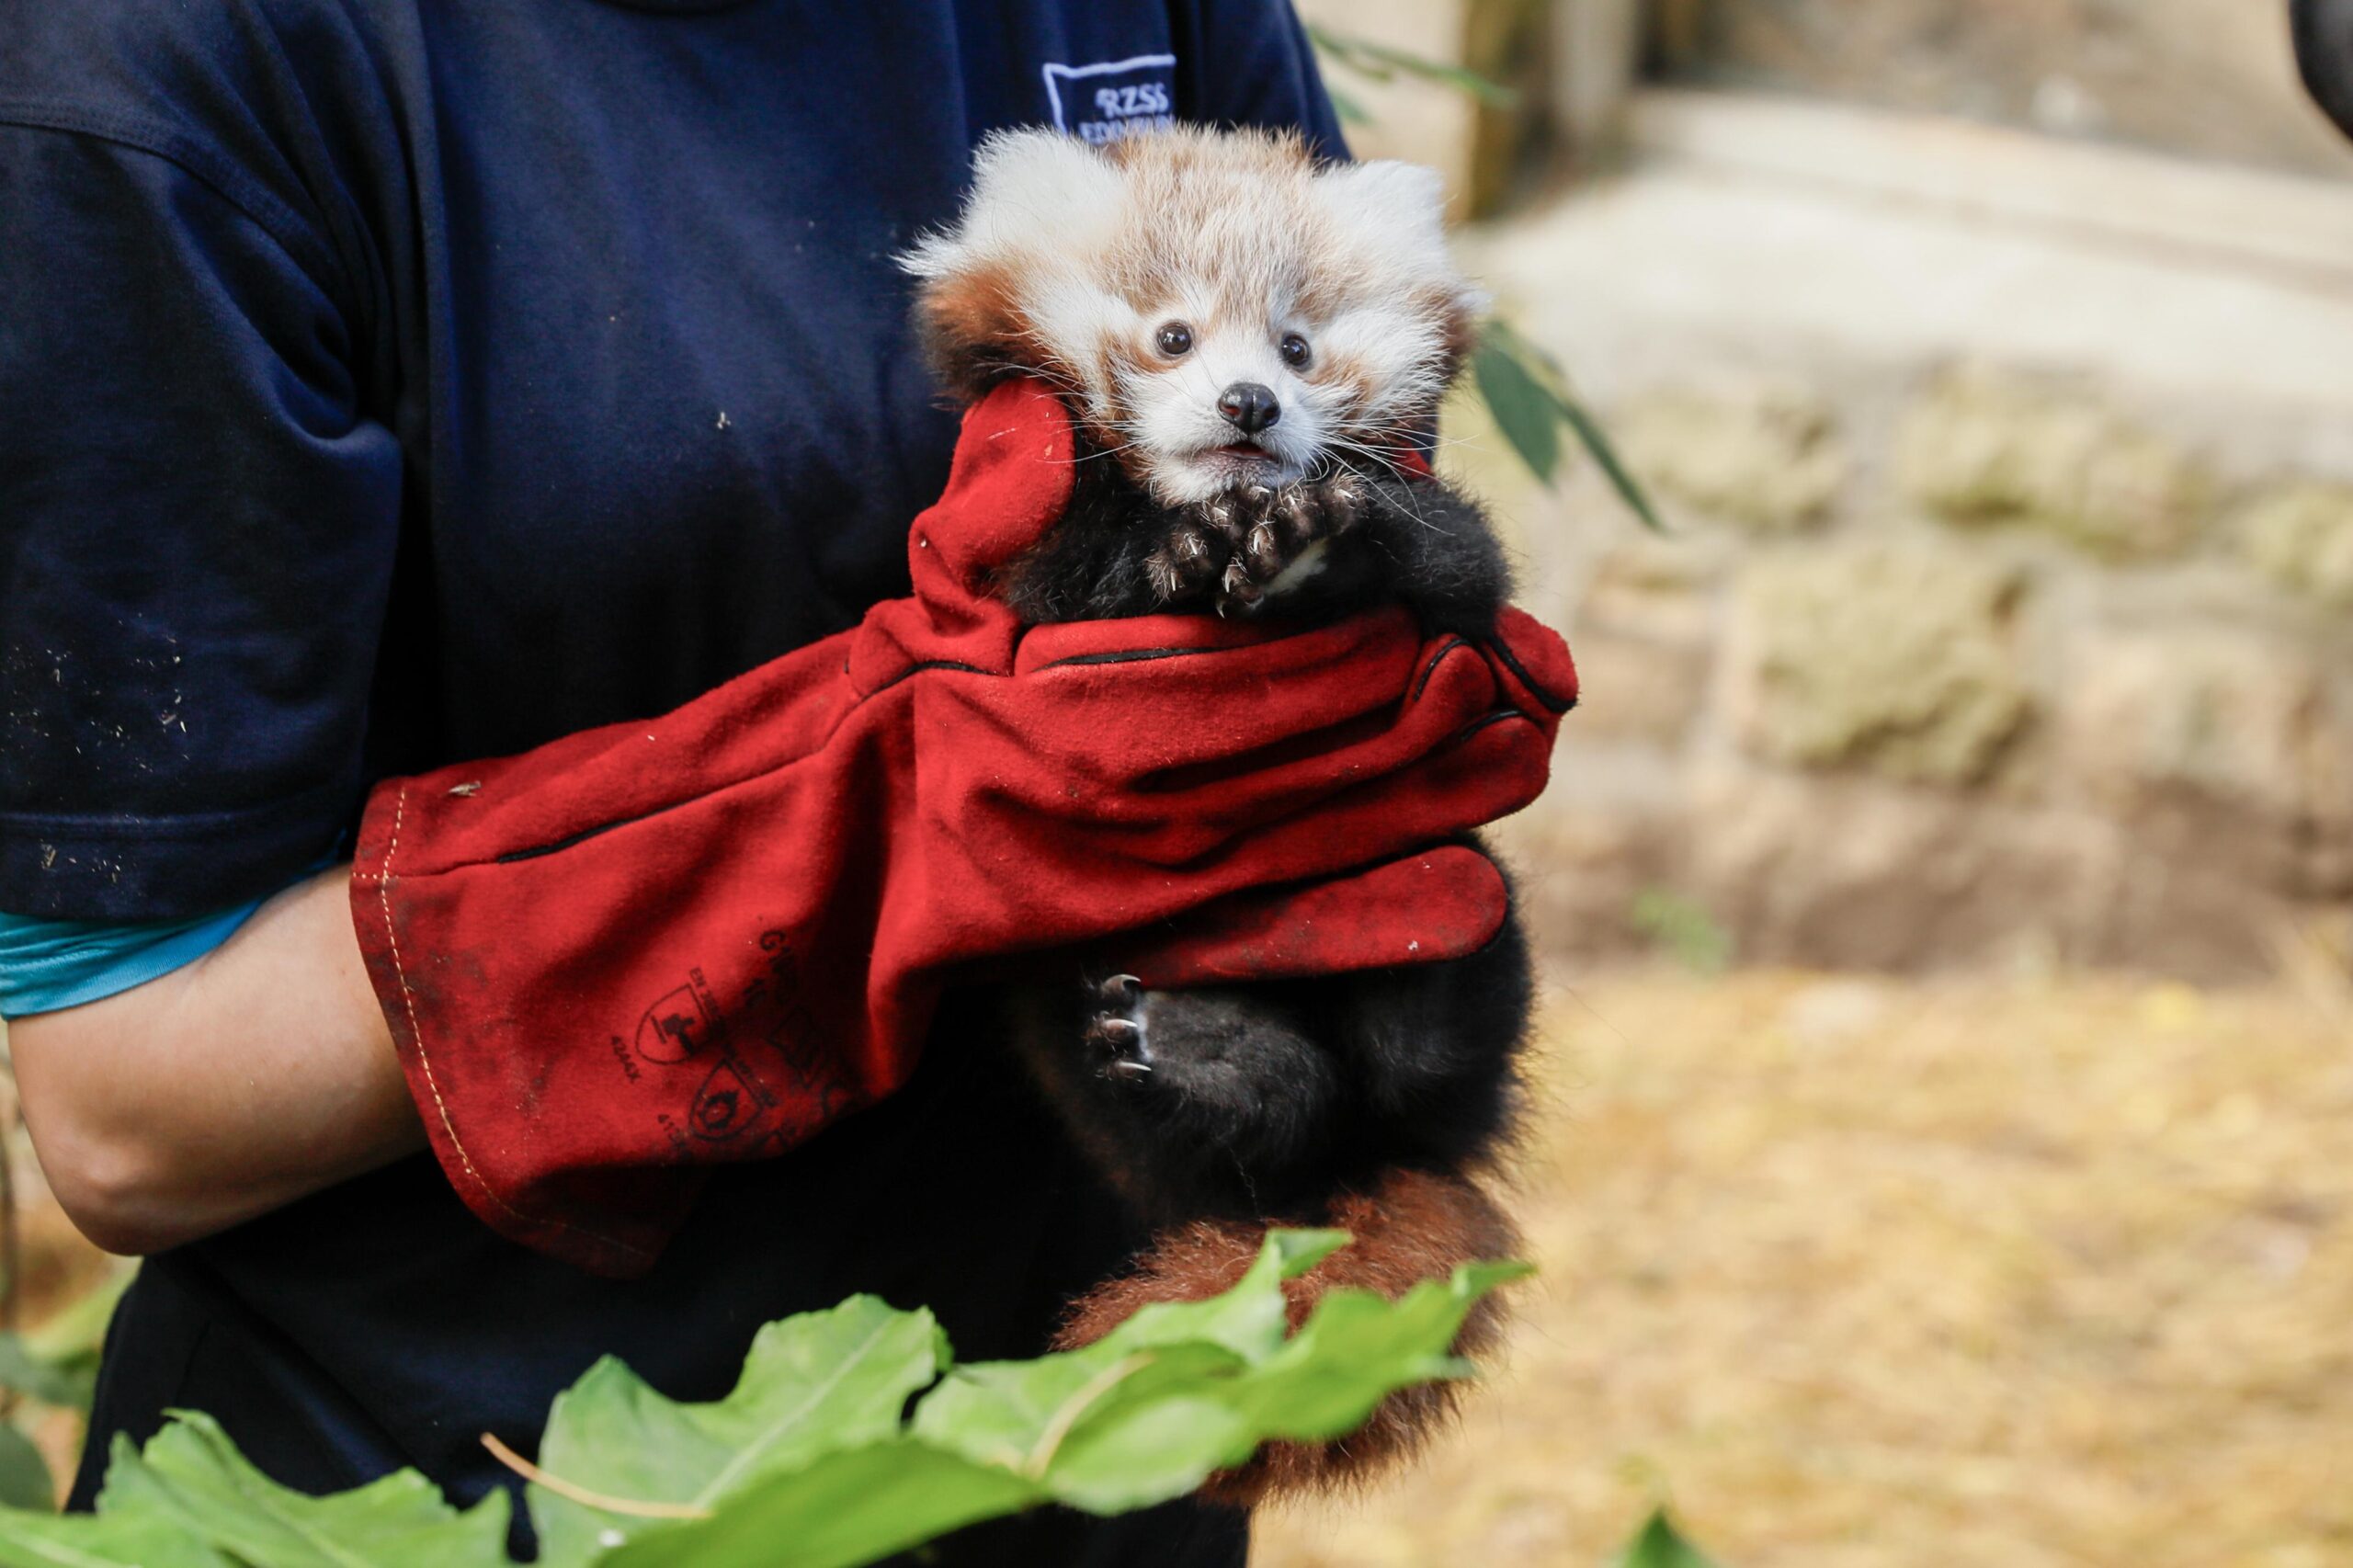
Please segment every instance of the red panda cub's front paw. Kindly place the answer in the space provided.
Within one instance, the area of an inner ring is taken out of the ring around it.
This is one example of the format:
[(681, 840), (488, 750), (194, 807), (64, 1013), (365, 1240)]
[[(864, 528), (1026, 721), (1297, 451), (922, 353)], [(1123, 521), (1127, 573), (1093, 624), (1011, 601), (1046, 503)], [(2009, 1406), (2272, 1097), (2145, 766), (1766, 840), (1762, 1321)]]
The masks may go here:
[(1220, 615), (1250, 614), (1279, 599), (1322, 569), (1324, 547), (1356, 524), (1365, 508), (1370, 491), (1358, 476), (1343, 471), (1322, 480), (1303, 481), (1274, 488), (1255, 484), (1236, 493), (1232, 504), (1236, 515), (1236, 549), (1220, 581), (1217, 606)]
[(1234, 551), (1231, 508), (1222, 502), (1213, 502), (1178, 511), (1156, 547), (1145, 559), (1145, 571), (1157, 602), (1163, 607), (1174, 606), (1204, 594), (1219, 577)]

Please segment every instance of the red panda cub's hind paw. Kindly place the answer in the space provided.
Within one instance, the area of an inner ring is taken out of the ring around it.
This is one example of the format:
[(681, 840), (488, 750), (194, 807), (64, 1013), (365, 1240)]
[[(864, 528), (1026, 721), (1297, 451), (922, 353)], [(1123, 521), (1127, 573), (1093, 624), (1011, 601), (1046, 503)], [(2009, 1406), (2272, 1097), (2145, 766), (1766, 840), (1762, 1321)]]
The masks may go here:
[(1152, 1066), (1141, 1016), (1144, 994), (1141, 982), (1133, 975), (1117, 974), (1094, 986), (1098, 1009), (1091, 1015), (1085, 1032), (1085, 1041), (1097, 1052), (1104, 1076), (1131, 1082), (1151, 1074)]

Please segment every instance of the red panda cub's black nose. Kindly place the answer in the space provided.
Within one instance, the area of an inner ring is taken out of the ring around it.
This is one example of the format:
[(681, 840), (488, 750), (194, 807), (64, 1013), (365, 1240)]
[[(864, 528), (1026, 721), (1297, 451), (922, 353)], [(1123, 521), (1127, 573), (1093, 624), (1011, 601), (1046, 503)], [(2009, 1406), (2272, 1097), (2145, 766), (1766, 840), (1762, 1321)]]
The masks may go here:
[(1280, 416), (1279, 403), (1271, 390), (1262, 384), (1245, 381), (1229, 385), (1219, 396), (1217, 406), (1222, 416), (1246, 435), (1253, 436), (1278, 422)]

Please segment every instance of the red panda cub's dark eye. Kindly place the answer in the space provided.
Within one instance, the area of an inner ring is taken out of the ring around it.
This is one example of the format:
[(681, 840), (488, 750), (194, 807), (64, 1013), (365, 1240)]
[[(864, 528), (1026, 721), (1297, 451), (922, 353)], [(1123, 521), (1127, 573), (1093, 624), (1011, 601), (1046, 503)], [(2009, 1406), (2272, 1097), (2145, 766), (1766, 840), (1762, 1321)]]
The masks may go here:
[(1179, 358), (1190, 350), (1193, 345), (1192, 330), (1183, 322), (1171, 322), (1160, 326), (1156, 335), (1156, 343), (1161, 353), (1171, 358)]
[(1304, 370), (1312, 362), (1312, 351), (1304, 336), (1295, 332), (1284, 334), (1279, 343), (1279, 352), (1286, 365), (1296, 370)]

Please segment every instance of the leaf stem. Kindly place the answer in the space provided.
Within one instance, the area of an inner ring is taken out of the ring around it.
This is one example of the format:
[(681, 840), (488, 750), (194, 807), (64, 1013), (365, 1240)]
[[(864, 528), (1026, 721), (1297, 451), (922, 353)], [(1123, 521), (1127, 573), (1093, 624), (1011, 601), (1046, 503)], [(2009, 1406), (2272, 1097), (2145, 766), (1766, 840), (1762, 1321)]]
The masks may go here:
[(712, 1517), (710, 1509), (694, 1505), (620, 1498), (590, 1490), (545, 1471), (518, 1454), (494, 1435), (485, 1432), (480, 1440), (497, 1460), (527, 1480), (571, 1501), (609, 1512), (649, 1518), (703, 1519)]
[(1087, 1409), (1118, 1384), (1155, 1359), (1152, 1353), (1138, 1351), (1097, 1373), (1060, 1406), (1040, 1436), (1037, 1445), (1021, 1467), (1021, 1472), (1030, 1480), (1040, 1480), (1063, 1440)]

